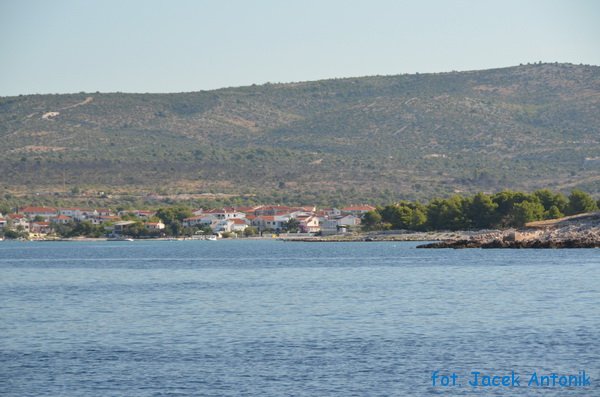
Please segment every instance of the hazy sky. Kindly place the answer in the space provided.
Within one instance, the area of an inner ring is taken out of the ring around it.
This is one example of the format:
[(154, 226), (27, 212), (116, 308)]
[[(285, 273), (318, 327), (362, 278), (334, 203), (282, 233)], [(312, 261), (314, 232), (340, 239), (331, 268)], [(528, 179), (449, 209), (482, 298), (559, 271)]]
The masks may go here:
[(0, 0), (0, 96), (37, 93), (94, 92), (182, 92), (272, 82), (302, 81), (338, 77), (482, 69), (515, 65), (530, 62), (566, 62), (600, 65), (600, 0), (503, 0), (441, 1), (425, 0), (405, 1), (249, 0), (243, 1), (209, 0)]

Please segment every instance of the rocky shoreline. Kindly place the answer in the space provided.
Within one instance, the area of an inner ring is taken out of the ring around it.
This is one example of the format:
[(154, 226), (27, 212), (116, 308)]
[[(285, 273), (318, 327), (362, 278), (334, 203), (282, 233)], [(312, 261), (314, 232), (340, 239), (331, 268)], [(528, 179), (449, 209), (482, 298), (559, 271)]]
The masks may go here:
[(419, 232), (397, 231), (372, 231), (374, 232), (356, 233), (345, 235), (317, 236), (303, 237), (280, 237), (279, 240), (290, 242), (391, 242), (414, 241), (436, 241), (467, 238), (476, 232), (466, 232), (462, 231), (452, 232), (445, 231), (439, 232)]
[(467, 238), (451, 239), (420, 245), (416, 248), (540, 248), (600, 248), (600, 212), (583, 214), (547, 221), (533, 222), (526, 224), (524, 229), (514, 229), (490, 232), (480, 233)]

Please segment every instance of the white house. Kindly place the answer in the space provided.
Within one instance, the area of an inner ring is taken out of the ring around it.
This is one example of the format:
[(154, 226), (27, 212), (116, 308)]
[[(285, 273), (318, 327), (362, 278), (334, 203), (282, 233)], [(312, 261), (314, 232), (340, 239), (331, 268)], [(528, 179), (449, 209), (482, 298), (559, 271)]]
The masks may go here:
[(60, 216), (61, 215), (67, 216), (77, 221), (82, 221), (90, 218), (96, 217), (100, 214), (95, 210), (76, 208), (60, 208), (58, 212)]
[(352, 215), (344, 215), (346, 216), (337, 217), (335, 218), (338, 225), (339, 226), (357, 226), (361, 224), (361, 218), (360, 216)]
[(231, 219), (232, 223), (231, 227), (231, 231), (236, 232), (242, 232), (249, 226), (246, 220), (238, 218)]
[(320, 225), (319, 218), (315, 216), (309, 215), (307, 216), (300, 216), (296, 218), (300, 222), (299, 228), (301, 233), (316, 233), (320, 231)]
[(62, 215), (60, 215), (50, 218), (50, 221), (53, 223), (62, 224), (66, 224), (73, 220), (72, 219), (72, 218), (66, 215), (60, 214)]
[(145, 225), (146, 228), (151, 231), (159, 231), (165, 229), (165, 224), (160, 221), (158, 222), (146, 222)]
[(199, 227), (210, 226), (218, 221), (218, 219), (210, 215), (203, 214), (205, 215), (199, 215), (188, 218), (183, 219), (182, 223), (184, 227)]
[(277, 215), (273, 216), (267, 215), (262, 215), (257, 217), (252, 221), (252, 225), (256, 227), (261, 231), (269, 229), (273, 230), (278, 232), (282, 230), (285, 223), (292, 218), (288, 215)]
[(15, 230), (19, 229), (19, 226), (22, 230), (26, 231), (29, 231), (30, 226), (29, 222), (26, 217), (22, 214), (9, 214), (8, 217), (12, 223), (11, 228)]
[(347, 215), (345, 216), (341, 216), (330, 218), (321, 218), (320, 222), (321, 230), (323, 234), (334, 234), (349, 227), (357, 226), (360, 225), (361, 218), (354, 215)]
[(203, 212), (204, 215), (209, 215), (213, 216), (217, 219), (224, 219), (243, 218), (247, 215), (243, 212), (237, 211), (233, 208), (224, 208), (220, 209), (214, 209), (208, 210)]

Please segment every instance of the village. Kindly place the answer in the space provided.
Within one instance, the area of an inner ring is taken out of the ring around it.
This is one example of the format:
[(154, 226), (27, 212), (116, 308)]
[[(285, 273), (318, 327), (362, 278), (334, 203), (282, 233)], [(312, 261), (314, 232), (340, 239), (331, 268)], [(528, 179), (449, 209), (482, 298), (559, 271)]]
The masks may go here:
[[(326, 235), (345, 234), (360, 227), (362, 215), (376, 208), (369, 205), (357, 205), (340, 208), (318, 209), (314, 206), (305, 206), (295, 207), (276, 205), (257, 205), (252, 206), (205, 209), (201, 208), (191, 210), (189, 216), (174, 220), (166, 219), (161, 210), (113, 210), (106, 208), (89, 209), (73, 207), (63, 208), (30, 206), (15, 209), (14, 213), (0, 214), (0, 234), (6, 238), (16, 238), (28, 240), (48, 240), (65, 237), (64, 229), (72, 230), (79, 225), (86, 225), (96, 231), (93, 237), (112, 238), (136, 237), (151, 238), (182, 237), (192, 238), (212, 235), (218, 238), (231, 237), (248, 237), (277, 235), (281, 233), (294, 233), (300, 235)], [(76, 237), (91, 237), (84, 232)]]

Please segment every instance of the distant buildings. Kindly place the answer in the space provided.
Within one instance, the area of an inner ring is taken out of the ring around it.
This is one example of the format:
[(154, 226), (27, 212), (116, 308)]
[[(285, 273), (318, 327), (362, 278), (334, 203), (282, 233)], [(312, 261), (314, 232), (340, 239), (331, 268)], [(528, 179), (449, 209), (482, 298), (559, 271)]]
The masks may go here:
[[(360, 225), (362, 214), (376, 208), (368, 205), (349, 206), (340, 209), (334, 208), (318, 209), (313, 206), (302, 206), (259, 205), (255, 206), (215, 208), (216, 209), (197, 209), (192, 212), (194, 215), (183, 220), (180, 225), (185, 228), (200, 229), (209, 228), (214, 234), (227, 233), (242, 233), (251, 227), (260, 233), (278, 233), (287, 232), (291, 224), (298, 233), (314, 234), (319, 233), (332, 234), (341, 233)], [(127, 234), (128, 230), (135, 225), (138, 231), (146, 229), (151, 236), (161, 235), (166, 231), (167, 225), (157, 218), (155, 210), (123, 210), (115, 212), (105, 208), (94, 209), (74, 207), (66, 207), (62, 208), (29, 206), (20, 208), (13, 214), (0, 215), (0, 230), (13, 230), (38, 236), (52, 233), (62, 226), (75, 225), (80, 222), (89, 222), (93, 225), (103, 225), (107, 234), (116, 235)]]

